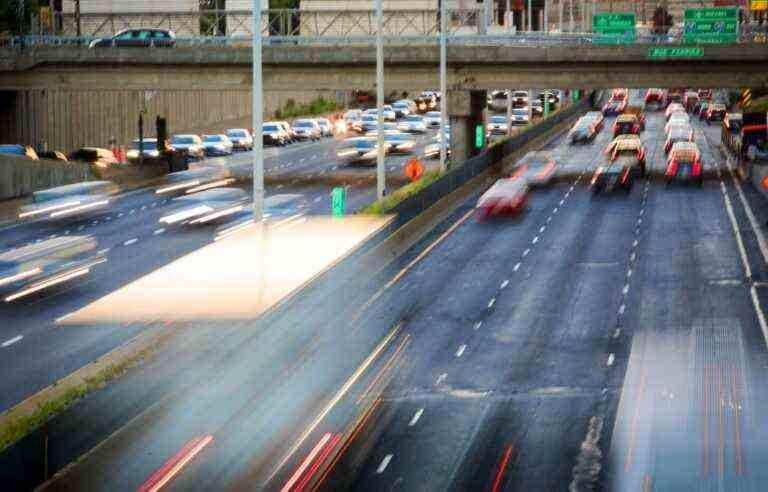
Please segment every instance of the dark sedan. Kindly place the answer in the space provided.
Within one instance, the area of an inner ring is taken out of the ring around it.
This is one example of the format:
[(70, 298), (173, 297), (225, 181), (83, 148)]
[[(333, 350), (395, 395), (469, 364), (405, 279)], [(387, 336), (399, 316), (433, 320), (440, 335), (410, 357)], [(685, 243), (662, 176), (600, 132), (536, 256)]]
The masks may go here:
[(169, 30), (158, 28), (139, 28), (137, 29), (127, 29), (119, 32), (110, 38), (103, 38), (92, 41), (89, 48), (113, 47), (171, 47), (175, 46), (176, 38), (174, 32)]

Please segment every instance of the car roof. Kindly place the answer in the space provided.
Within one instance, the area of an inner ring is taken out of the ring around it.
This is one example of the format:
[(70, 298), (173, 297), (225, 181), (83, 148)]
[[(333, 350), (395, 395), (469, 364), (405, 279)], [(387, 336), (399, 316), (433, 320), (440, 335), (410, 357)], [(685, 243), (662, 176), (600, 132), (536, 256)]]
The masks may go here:
[(617, 117), (616, 122), (619, 123), (632, 122), (636, 122), (638, 117), (634, 114), (622, 114)]
[(698, 151), (698, 146), (693, 142), (677, 142), (673, 144), (672, 149), (673, 152), (684, 151)]

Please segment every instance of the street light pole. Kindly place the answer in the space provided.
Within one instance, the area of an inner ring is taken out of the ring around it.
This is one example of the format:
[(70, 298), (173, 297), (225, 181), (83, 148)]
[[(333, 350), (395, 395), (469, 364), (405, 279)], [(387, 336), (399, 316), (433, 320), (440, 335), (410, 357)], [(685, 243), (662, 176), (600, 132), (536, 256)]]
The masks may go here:
[(383, 121), (384, 84), (383, 49), (383, 0), (376, 0), (376, 13), (377, 27), (376, 50), (376, 75), (377, 97), (377, 195), (378, 199), (383, 199), (385, 192), (385, 155)]
[(532, 0), (528, 0), (528, 10), (527, 15), (528, 31), (533, 31), (533, 27), (532, 20), (533, 19), (532, 14)]
[(263, 109), (262, 92), (263, 88), (262, 79), (262, 57), (261, 0), (253, 0), (253, 20), (252, 27), (253, 31), (252, 46), (252, 109), (253, 143), (252, 159), (253, 171), (253, 204), (254, 220), (256, 224), (260, 224), (263, 218), (264, 192), (263, 145)]
[(446, 136), (447, 120), (447, 103), (448, 99), (447, 90), (447, 24), (447, 0), (440, 0), (440, 114), (440, 128), (439, 133), (440, 141), (440, 168), (443, 172), (447, 170), (447, 140)]
[(560, 34), (562, 34), (563, 30), (563, 0), (558, 0), (558, 29)]
[(549, 31), (549, 4), (548, 0), (544, 0), (543, 26), (542, 30), (546, 33), (550, 32)]

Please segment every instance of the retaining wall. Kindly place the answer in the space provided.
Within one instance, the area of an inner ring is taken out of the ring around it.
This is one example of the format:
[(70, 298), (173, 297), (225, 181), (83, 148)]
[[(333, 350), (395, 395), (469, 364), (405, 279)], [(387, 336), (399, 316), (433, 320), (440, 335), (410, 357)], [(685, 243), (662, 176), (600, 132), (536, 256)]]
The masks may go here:
[(59, 161), (43, 159), (36, 161), (25, 158), (6, 155), (0, 155), (0, 201), (27, 195), (35, 191), (58, 186), (90, 180), (96, 178), (88, 164), (77, 162), (63, 163)]

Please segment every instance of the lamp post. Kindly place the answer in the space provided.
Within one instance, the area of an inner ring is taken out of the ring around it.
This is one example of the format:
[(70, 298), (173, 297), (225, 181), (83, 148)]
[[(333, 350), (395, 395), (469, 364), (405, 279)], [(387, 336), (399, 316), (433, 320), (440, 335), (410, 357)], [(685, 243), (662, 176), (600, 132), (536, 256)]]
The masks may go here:
[(383, 198), (385, 191), (385, 154), (384, 141), (383, 118), (384, 88), (383, 45), (383, 4), (382, 0), (376, 0), (376, 13), (377, 27), (376, 50), (376, 74), (377, 96), (377, 195), (378, 199)]
[(447, 39), (447, 13), (446, 0), (440, 0), (440, 128), (439, 132), (440, 154), (440, 167), (442, 171), (447, 171), (447, 140), (446, 136), (447, 120), (447, 103), (448, 99), (447, 90), (447, 51), (446, 47)]
[(263, 145), (263, 107), (262, 92), (263, 88), (262, 81), (262, 57), (261, 0), (253, 0), (252, 45), (252, 124), (254, 133), (252, 158), (253, 174), (253, 210), (255, 223), (260, 224), (263, 218), (264, 192)]

